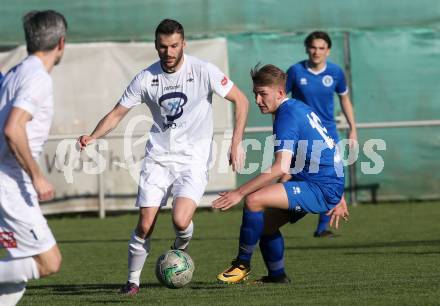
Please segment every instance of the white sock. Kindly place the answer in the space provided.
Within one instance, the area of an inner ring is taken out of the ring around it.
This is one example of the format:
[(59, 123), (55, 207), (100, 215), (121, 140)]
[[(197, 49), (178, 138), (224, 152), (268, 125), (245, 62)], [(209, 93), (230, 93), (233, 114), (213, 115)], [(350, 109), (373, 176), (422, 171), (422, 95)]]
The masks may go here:
[(26, 287), (26, 282), (21, 282), (23, 283), (4, 283), (0, 284), (0, 305), (5, 306), (15, 306), (19, 301), (22, 297), (25, 291)]
[(173, 247), (175, 249), (186, 250), (193, 235), (194, 226), (192, 220), (191, 222), (187, 228), (181, 231), (180, 231), (174, 226), (176, 237)]
[(0, 260), (0, 284), (7, 283), (24, 283), (32, 279), (38, 279), (40, 276), (37, 265), (36, 261), (31, 257), (24, 258), (17, 258), (19, 259), (9, 258)]
[(129, 243), (128, 254), (128, 281), (135, 284), (139, 287), (140, 281), (140, 277), (143, 266), (148, 255), (150, 250), (150, 238), (145, 239), (145, 240), (139, 237), (133, 232), (131, 239)]

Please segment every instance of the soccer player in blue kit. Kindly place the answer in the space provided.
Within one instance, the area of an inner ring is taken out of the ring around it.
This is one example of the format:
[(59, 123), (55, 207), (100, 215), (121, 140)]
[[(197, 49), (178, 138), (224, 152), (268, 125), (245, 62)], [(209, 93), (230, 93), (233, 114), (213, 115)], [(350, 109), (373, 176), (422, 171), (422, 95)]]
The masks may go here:
[[(286, 93), (292, 92), (292, 98), (302, 101), (313, 108), (319, 117), (329, 136), (338, 144), (339, 140), (334, 115), (334, 92), (338, 95), (341, 107), (349, 126), (349, 143), (351, 149), (357, 140), (356, 125), (352, 104), (350, 100), (343, 70), (337, 65), (327, 60), (332, 46), (332, 42), (329, 36), (326, 32), (316, 31), (309, 34), (304, 41), (304, 45), (309, 59), (301, 61), (290, 67), (287, 71)], [(334, 235), (327, 227), (331, 218), (325, 214), (321, 214), (319, 220), (318, 225), (314, 234), (315, 237), (333, 237)], [(344, 196), (341, 201), (345, 201)]]
[[(282, 70), (273, 65), (266, 65), (261, 68), (255, 67), (251, 72), (256, 103), (263, 114), (274, 114), (273, 132), (275, 139), (275, 161), (271, 167), (246, 183), (232, 191), (220, 193), (220, 197), (212, 203), (213, 207), (224, 211), (236, 205), (244, 198), (244, 207), (239, 242), (239, 251), (231, 266), (217, 276), (218, 280), (227, 283), (237, 283), (245, 280), (250, 272), (251, 257), (258, 242), (269, 274), (256, 282), (264, 283), (290, 283), (284, 269), (284, 242), (279, 228), (289, 222), (294, 223), (309, 213), (326, 213), (332, 218), (331, 223), (335, 222), (337, 228), (340, 217), (347, 219), (348, 215), (347, 206), (341, 200), (344, 189), (344, 182), (342, 164), (335, 142), (327, 133), (313, 109), (300, 101), (287, 98), (285, 89), (286, 75)], [(283, 183), (272, 183), (289, 174), (291, 179)]]

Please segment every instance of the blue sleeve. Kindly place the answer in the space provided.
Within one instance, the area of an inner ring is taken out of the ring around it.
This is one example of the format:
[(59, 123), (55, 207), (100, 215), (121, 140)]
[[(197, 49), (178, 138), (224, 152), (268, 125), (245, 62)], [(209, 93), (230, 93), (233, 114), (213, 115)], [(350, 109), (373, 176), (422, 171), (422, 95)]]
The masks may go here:
[(274, 152), (283, 151), (287, 150), (294, 154), (295, 149), (295, 145), (299, 139), (299, 130), (297, 126), (296, 120), (293, 118), (292, 114), (289, 110), (283, 109), (278, 113), (276, 118), (274, 122), (274, 135), (275, 139), (274, 148)]
[(338, 67), (337, 72), (337, 83), (335, 89), (336, 93), (339, 94), (344, 94), (346, 93), (348, 89), (346, 83), (346, 81), (344, 73), (342, 69)]
[(295, 75), (294, 70), (292, 65), (287, 71), (286, 74), (287, 74), (286, 87), (286, 92), (287, 94), (291, 92), (292, 92), (294, 81), (295, 83)]

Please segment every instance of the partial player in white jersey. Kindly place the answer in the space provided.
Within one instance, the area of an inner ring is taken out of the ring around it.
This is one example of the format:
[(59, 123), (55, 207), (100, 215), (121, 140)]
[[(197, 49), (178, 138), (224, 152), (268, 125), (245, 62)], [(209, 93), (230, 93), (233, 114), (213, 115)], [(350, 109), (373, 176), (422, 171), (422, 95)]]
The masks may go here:
[(186, 250), (193, 235), (193, 226), (192, 217), (203, 194), (208, 180), (207, 174), (213, 135), (212, 98), (213, 92), (235, 104), (235, 122), (230, 152), (230, 161), (234, 171), (244, 164), (244, 153), (241, 144), (247, 116), (249, 102), (246, 97), (232, 82), (228, 77), (215, 66), (184, 53), (185, 42), (184, 37), (184, 30), (181, 24), (175, 20), (165, 19), (157, 26), (155, 34), (155, 44), (160, 60), (136, 75), (117, 104), (99, 123), (90, 136), (80, 136), (79, 142), (82, 149), (92, 141), (105, 135), (115, 128), (129, 110), (136, 105), (144, 103), (149, 107), (154, 121), (147, 144), (145, 157), (140, 177), (136, 204), (139, 208), (139, 220), (129, 242), (128, 257), (128, 280), (121, 290), (122, 294), (133, 295), (138, 294), (141, 270), (150, 251), (150, 237), (154, 227), (160, 207), (165, 205), (170, 192), (173, 196), (173, 205), (172, 216), (176, 237), (172, 248)]
[(0, 246), (6, 249), (8, 256), (0, 261), (0, 305), (15, 305), (23, 295), (27, 281), (55, 273), (59, 270), (61, 263), (61, 254), (51, 231), (39, 207), (39, 201), (51, 200), (54, 195), (54, 188), (44, 176), (37, 162), (49, 133), (53, 114), (53, 99), (52, 80), (49, 74), (54, 66), (58, 64), (63, 56), (67, 26), (66, 20), (59, 12), (49, 11), (32, 11), (25, 15), (23, 20), (27, 49), (29, 56), (5, 75), (0, 86), (0, 169)]

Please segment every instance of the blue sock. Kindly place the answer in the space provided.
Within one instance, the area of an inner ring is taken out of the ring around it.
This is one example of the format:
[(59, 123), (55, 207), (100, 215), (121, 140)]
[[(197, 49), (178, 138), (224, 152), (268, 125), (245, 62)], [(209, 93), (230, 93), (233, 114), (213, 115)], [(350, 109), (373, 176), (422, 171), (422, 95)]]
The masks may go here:
[(243, 261), (250, 262), (253, 252), (259, 240), (264, 227), (264, 216), (263, 211), (255, 212), (250, 211), (245, 208), (243, 211), (242, 224), (240, 230), (239, 248), (239, 252), (237, 258)]
[(321, 233), (327, 230), (328, 225), (330, 221), (331, 217), (326, 215), (325, 213), (321, 214), (320, 215), (318, 225), (316, 231), (317, 233)]
[(268, 271), (268, 276), (277, 276), (285, 274), (284, 263), (284, 242), (283, 237), (279, 231), (273, 235), (267, 236), (262, 236), (260, 240), (260, 249), (265, 263)]

